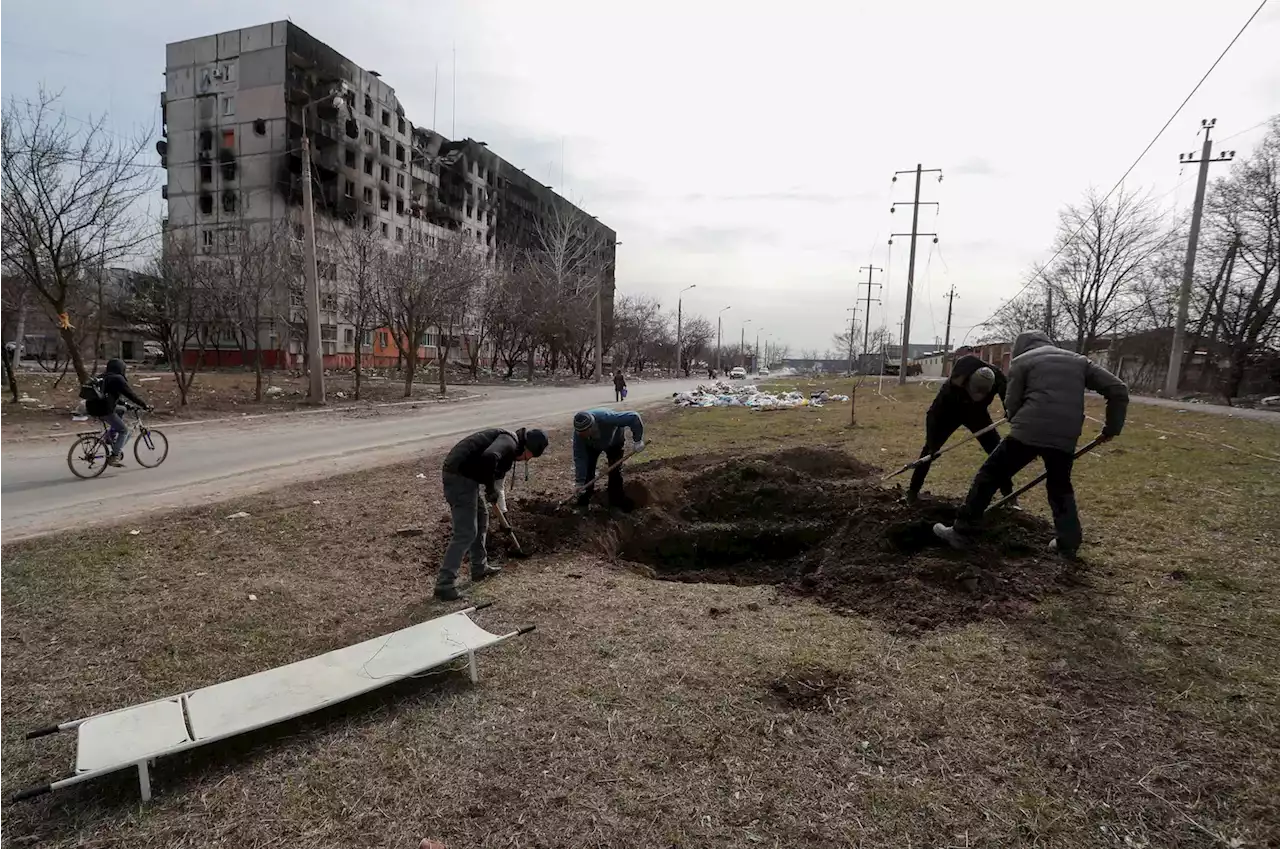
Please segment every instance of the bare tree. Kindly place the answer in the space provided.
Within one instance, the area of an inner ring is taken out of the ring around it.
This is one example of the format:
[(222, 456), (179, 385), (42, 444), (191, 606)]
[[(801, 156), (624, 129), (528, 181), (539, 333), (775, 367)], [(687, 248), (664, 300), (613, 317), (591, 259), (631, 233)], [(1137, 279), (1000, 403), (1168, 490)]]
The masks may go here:
[(1068, 206), (1060, 213), (1059, 228), (1055, 243), (1056, 257), (1050, 267), (1038, 269), (1039, 276), (1052, 288), (1056, 310), (1061, 310), (1076, 350), (1083, 352), (1099, 337), (1113, 334), (1126, 323), (1140, 306), (1137, 296), (1139, 284), (1149, 272), (1156, 258), (1172, 240), (1175, 232), (1150, 196), (1127, 192), (1122, 187), (1112, 198), (1103, 197), (1091, 189), (1081, 204)]
[(689, 376), (692, 368), (692, 362), (702, 355), (715, 339), (715, 328), (705, 317), (696, 315), (685, 321), (681, 330), (680, 347), (685, 376)]
[[(212, 293), (206, 277), (212, 266), (196, 253), (195, 246), (185, 234), (175, 233), (168, 237), (165, 249), (150, 265), (146, 271), (129, 277), (112, 309), (113, 314), (134, 326), (148, 338), (159, 343), (177, 384), (182, 406), (187, 403), (188, 393), (203, 363), (208, 334), (205, 329), (213, 312)], [(184, 355), (194, 341), (196, 345), (195, 355), (189, 367)]]
[(386, 267), (381, 244), (372, 231), (359, 228), (349, 228), (340, 233), (334, 225), (334, 241), (337, 248), (338, 264), (344, 278), (344, 292), (340, 299), (340, 309), (346, 321), (352, 325), (355, 346), (353, 355), (354, 381), (353, 393), (355, 400), (360, 400), (362, 391), (364, 339), (376, 329), (379, 315), (378, 302), (379, 269)]
[[(548, 350), (548, 363), (553, 369), (562, 354), (567, 355), (580, 377), (586, 378), (586, 361), (595, 348), (595, 303), (605, 272), (607, 246), (602, 235), (590, 226), (590, 219), (574, 207), (558, 203), (550, 214), (540, 219), (536, 233), (537, 247), (528, 253), (527, 262), (530, 276), (539, 296), (539, 337)], [(533, 354), (530, 350), (529, 366), (532, 377)]]
[(59, 332), (80, 381), (89, 379), (74, 327), (84, 320), (70, 310), (87, 285), (88, 271), (109, 265), (135, 253), (154, 233), (139, 212), (139, 201), (154, 189), (155, 171), (141, 160), (149, 139), (143, 136), (124, 142), (105, 129), (102, 117), (74, 126), (57, 105), (57, 97), (41, 89), (35, 101), (11, 100), (2, 121), (0, 164), (3, 174), (3, 256), (5, 268), (21, 277), (59, 323)]
[(251, 358), (255, 377), (255, 397), (259, 402), (264, 398), (262, 332), (273, 316), (278, 293), (286, 288), (293, 272), (292, 251), (288, 229), (273, 223), (247, 223), (242, 220), (238, 228), (224, 228), (225, 250), (214, 259), (206, 260), (205, 272), (209, 288), (207, 302), (218, 304), (218, 313), (202, 317), (202, 326), (223, 324), (236, 337), (243, 361)]
[(1271, 120), (1267, 135), (1254, 151), (1234, 163), (1230, 176), (1217, 182), (1208, 204), (1208, 225), (1218, 243), (1234, 244), (1232, 267), (1224, 266), (1224, 278), (1208, 302), (1213, 336), (1222, 340), (1230, 350), (1230, 366), (1222, 388), (1228, 399), (1238, 395), (1250, 358), (1280, 344), (1280, 172), (1280, 115)]
[(978, 330), (977, 344), (1012, 342), (1022, 331), (1041, 330), (1055, 340), (1061, 339), (1062, 323), (1056, 320), (1053, 328), (1046, 328), (1046, 315), (1045, 286), (1039, 279), (1039, 270), (1032, 270), (1033, 280), (1024, 291), (1002, 305)]
[(465, 332), (470, 315), (470, 307), (487, 269), (483, 253), (461, 239), (455, 238), (440, 245), (427, 256), (426, 272), (432, 283), (433, 311), (437, 317), (438, 340), (437, 353), (439, 392), (443, 396), (447, 391), (447, 366), (449, 354), (460, 331)]

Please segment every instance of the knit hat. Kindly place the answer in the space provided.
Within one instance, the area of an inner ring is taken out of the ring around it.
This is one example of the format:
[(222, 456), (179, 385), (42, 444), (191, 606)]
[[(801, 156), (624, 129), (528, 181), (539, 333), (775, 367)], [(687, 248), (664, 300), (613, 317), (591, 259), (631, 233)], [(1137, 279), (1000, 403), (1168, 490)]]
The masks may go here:
[(976, 399), (984, 398), (990, 393), (995, 382), (995, 375), (991, 368), (983, 367), (974, 371), (969, 378), (967, 386), (970, 396)]
[(541, 456), (547, 448), (549, 444), (549, 440), (545, 432), (539, 429), (528, 430), (525, 434), (525, 447), (535, 458)]
[(590, 431), (595, 428), (595, 420), (593, 415), (588, 412), (579, 412), (574, 415), (573, 422), (574, 431), (580, 433)]

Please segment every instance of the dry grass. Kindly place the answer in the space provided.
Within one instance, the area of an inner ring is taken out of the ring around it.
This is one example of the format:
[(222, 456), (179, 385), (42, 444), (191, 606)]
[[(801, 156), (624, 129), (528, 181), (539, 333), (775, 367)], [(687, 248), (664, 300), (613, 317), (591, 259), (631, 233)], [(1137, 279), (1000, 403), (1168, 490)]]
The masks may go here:
[[(139, 807), (132, 775), (86, 785), (5, 811), (6, 845), (123, 847), (414, 846), (423, 835), (463, 846), (1103, 846), (1132, 847), (1267, 846), (1280, 842), (1280, 577), (1280, 464), (1247, 455), (1280, 456), (1280, 427), (1135, 406), (1124, 437), (1079, 464), (1077, 483), (1086, 529), (1087, 585), (1044, 602), (1030, 614), (905, 637), (872, 620), (840, 616), (778, 588), (658, 582), (589, 554), (526, 560), (477, 594), (499, 602), (477, 618), (496, 627), (534, 622), (539, 630), (482, 656), (479, 687), (453, 673), (408, 684), (327, 713), (158, 764), (155, 802)], [(421, 620), (445, 609), (426, 601), (444, 535), (435, 459), (292, 488), (139, 525), (6, 547), (4, 554), (4, 791), (65, 774), (72, 759), (69, 740), (20, 741), (27, 728), (177, 692), (298, 659)], [(847, 428), (848, 405), (764, 414), (732, 409), (683, 411), (651, 422), (649, 459), (715, 450), (758, 451), (794, 443), (839, 446), (882, 466), (895, 467), (919, 450), (924, 390), (895, 390), (892, 402), (864, 389), (858, 395), (859, 428)], [(982, 453), (976, 446), (958, 448), (930, 475), (928, 488), (951, 497), (962, 493)], [(559, 451), (534, 473), (533, 490), (566, 489), (568, 453)], [(394, 528), (425, 525), (423, 538), (397, 538)], [(1025, 506), (1047, 516), (1041, 494)], [(244, 508), (247, 521), (222, 518)]]

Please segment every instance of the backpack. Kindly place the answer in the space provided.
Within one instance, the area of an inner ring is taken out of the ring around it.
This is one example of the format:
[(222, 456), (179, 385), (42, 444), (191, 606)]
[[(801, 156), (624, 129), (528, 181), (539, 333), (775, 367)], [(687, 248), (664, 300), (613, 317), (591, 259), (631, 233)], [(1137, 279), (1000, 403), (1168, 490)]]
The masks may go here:
[(92, 378), (81, 386), (79, 393), (79, 397), (83, 400), (87, 401), (98, 400), (104, 400), (106, 396), (104, 389), (104, 380), (101, 376)]

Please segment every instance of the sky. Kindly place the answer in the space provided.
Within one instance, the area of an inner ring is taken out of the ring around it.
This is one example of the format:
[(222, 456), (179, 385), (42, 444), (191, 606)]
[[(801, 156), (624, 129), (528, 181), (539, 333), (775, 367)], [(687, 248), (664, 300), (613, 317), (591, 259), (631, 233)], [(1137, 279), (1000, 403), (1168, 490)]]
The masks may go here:
[[(412, 121), (449, 136), (475, 138), (599, 217), (618, 232), (618, 291), (653, 296), (673, 310), (682, 289), (685, 315), (723, 316), (726, 342), (742, 333), (799, 350), (828, 348), (858, 299), (860, 325), (866, 317), (862, 266), (877, 265), (871, 327), (888, 327), (897, 341), (906, 293), (909, 239), (889, 235), (910, 230), (910, 206), (890, 214), (891, 202), (912, 200), (914, 173), (891, 182), (895, 171), (941, 167), (921, 185), (920, 231), (939, 234), (918, 244), (911, 342), (930, 342), (945, 335), (947, 289), (955, 287), (952, 341), (976, 338), (978, 325), (1024, 285), (1031, 265), (1049, 258), (1059, 210), (1093, 186), (1106, 191), (1117, 181), (1256, 8), (1259, 0), (1221, 0), (1211, 6), (1179, 0), (1078, 0), (1074, 2), (690, 2), (425, 2), (421, 0), (191, 3), (6, 0), (0, 13), (0, 85), (4, 98), (32, 98), (40, 85), (63, 92), (62, 107), (75, 118), (106, 113), (115, 132), (157, 128), (166, 43), (291, 17), (292, 21), (393, 86)], [(1178, 154), (1199, 149), (1200, 119), (1217, 118), (1214, 136), (1242, 154), (1264, 134), (1260, 123), (1280, 110), (1280, 0), (1271, 0), (1127, 181), (1126, 188), (1150, 191), (1173, 212), (1190, 208), (1195, 171), (1179, 167)]]

